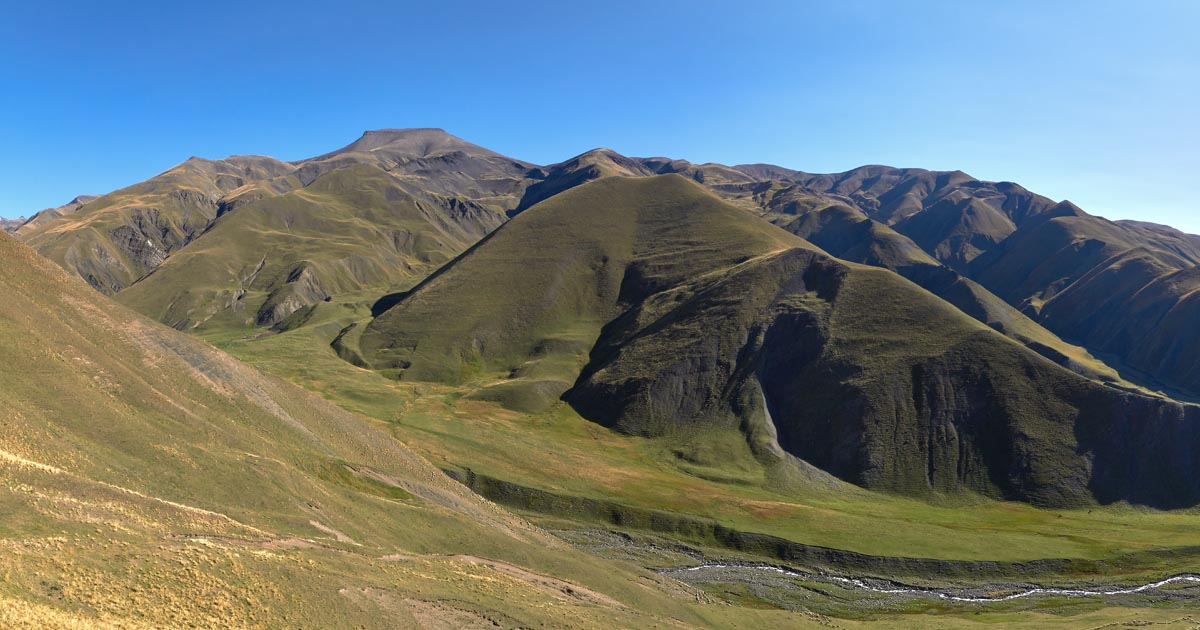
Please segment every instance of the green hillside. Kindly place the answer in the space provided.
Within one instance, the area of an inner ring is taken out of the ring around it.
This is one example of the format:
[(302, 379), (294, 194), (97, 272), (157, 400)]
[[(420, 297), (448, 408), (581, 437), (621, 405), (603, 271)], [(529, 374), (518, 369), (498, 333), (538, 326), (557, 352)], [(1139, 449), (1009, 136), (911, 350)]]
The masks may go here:
[(496, 216), (482, 207), (463, 204), (439, 205), (409, 196), (394, 177), (376, 166), (357, 164), (328, 172), (304, 188), (246, 204), (225, 215), (187, 248), (163, 262), (153, 273), (118, 295), (119, 300), (135, 309), (179, 329), (272, 327), (307, 313), (314, 304), (334, 295), (374, 288), (380, 294), (412, 277), (421, 277), (447, 261), (495, 227)]
[(81, 277), (98, 290), (111, 294), (127, 287), (200, 234), (218, 214), (220, 197), (252, 182), (273, 178), (286, 178), (292, 167), (273, 158), (254, 156), (239, 156), (220, 161), (193, 158), (147, 181), (104, 195), (50, 220), (38, 221), (20, 232), (21, 239), (38, 251)]
[(1044, 326), (1109, 357), (1115, 363), (1178, 396), (1195, 399), (1200, 391), (1200, 373), (1193, 358), (1200, 339), (1194, 326), (1200, 277), (1196, 272), (1200, 251), (1194, 238), (1167, 228), (1112, 222), (1073, 209), (1027, 224), (994, 250), (976, 260), (967, 272), (1010, 302), (1021, 307)]
[(487, 375), (511, 375), (493, 391), (494, 395), (526, 399), (524, 405), (543, 406), (553, 401), (574, 381), (602, 327), (630, 304), (692, 276), (727, 267), (757, 255), (803, 244), (797, 239), (724, 204), (712, 194), (676, 175), (645, 179), (605, 179), (566, 192), (526, 212), (419, 285), (362, 331), (358, 346), (368, 364), (403, 378), (458, 382)]
[[(495, 381), (487, 376), (456, 386), (410, 380), (398, 381), (340, 360), (328, 345), (347, 324), (370, 318), (370, 298), (349, 296), (319, 304), (308, 324), (280, 335), (248, 337), (226, 333), (208, 337), (239, 357), (310, 388), (346, 408), (386, 421), (391, 432), (437, 465), (461, 473), (469, 468), (472, 487), (501, 503), (523, 511), (570, 540), (601, 538), (585, 548), (594, 553), (631, 559), (646, 567), (682, 561), (654, 550), (680, 544), (717, 547), (706, 553), (829, 571), (867, 573), (907, 581), (944, 583), (981, 570), (961, 567), (958, 560), (978, 560), (996, 568), (979, 576), (1036, 583), (1133, 581), (1200, 568), (1190, 547), (1199, 543), (1192, 510), (1158, 511), (1118, 504), (1067, 509), (1038, 509), (1027, 504), (989, 500), (972, 493), (934, 491), (917, 500), (888, 492), (869, 492), (808, 467), (790, 475), (753, 457), (741, 433), (716, 441), (712, 432), (688, 443), (678, 433), (655, 438), (626, 435), (584, 419), (563, 402), (537, 413), (519, 412), (479, 397)], [(1031, 599), (1009, 608), (924, 606), (864, 599), (853, 593), (836, 594), (805, 601), (804, 608), (834, 617), (827, 621), (843, 627), (857, 627), (859, 618), (869, 627), (975, 627), (979, 624), (1082, 627), (1133, 621), (1171, 621), (1185, 614), (1188, 600), (1158, 600), (1158, 609), (1127, 601)], [(893, 558), (934, 558), (946, 563), (938, 570), (911, 563), (909, 570), (846, 559), (825, 563), (775, 555), (793, 543)], [(748, 556), (723, 546), (729, 542), (712, 538), (714, 525), (731, 532), (778, 537)], [(733, 583), (713, 591), (717, 597), (744, 601)], [(625, 548), (618, 540), (656, 534), (642, 547)], [(780, 606), (751, 598), (751, 606)], [(596, 532), (618, 531), (614, 539)]]
[[(20, 237), (34, 248), (105, 293), (113, 294), (130, 286), (215, 225), (216, 219), (250, 204), (306, 188), (336, 170), (351, 169), (340, 175), (343, 189), (359, 186), (346, 181), (364, 165), (390, 173), (395, 188), (420, 201), (429, 220), (452, 231), (478, 233), (493, 229), (518, 202), (532, 165), (502, 156), (435, 129), (372, 130), (347, 147), (321, 156), (290, 163), (262, 156), (235, 156), (221, 160), (191, 159), (151, 179), (86, 202), (45, 212), (20, 231)], [(210, 313), (223, 308), (220, 300), (199, 304), (193, 294), (191, 307)], [(147, 307), (159, 313), (167, 311), (171, 295)], [(370, 189), (376, 182), (364, 181), (360, 185)]]
[(1010, 340), (892, 272), (845, 263), (719, 200), (692, 182), (675, 175), (649, 178), (606, 178), (572, 189), (530, 209), (417, 287), (360, 332), (350, 328), (334, 343), (345, 357), (399, 379), (482, 384), (475, 397), (499, 400), (522, 412), (544, 409), (561, 395), (586, 417), (629, 434), (676, 437), (683, 445), (677, 455), (711, 467), (747, 456), (729, 448), (740, 434), (754, 458), (807, 472), (807, 464), (864, 487), (921, 495), (936, 491), (967, 491), (1051, 506), (1122, 500), (1165, 507), (1194, 506), (1200, 495), (1192, 475), (1196, 409), (1092, 383)]
[[(545, 168), (515, 160), (434, 129), (377, 130), (332, 153), (288, 164), (267, 158), (194, 159), (140, 185), (45, 212), (17, 233), (61, 266), (144, 315), (195, 334), (258, 367), (321, 395), (327, 403), (123, 309), (6, 239), (0, 330), (13, 371), (0, 398), (11, 431), (0, 444), (10, 514), (0, 531), (15, 554), (1, 563), (0, 626), (122, 627), (193, 626), (340, 627), (758, 627), (783, 625), (948, 627), (1175, 622), (1194, 596), (1188, 587), (1127, 597), (1040, 597), (983, 605), (866, 594), (819, 579), (786, 584), (724, 570), (670, 571), (703, 563), (777, 563), (820, 574), (1000, 593), (1037, 583), (1100, 585), (1141, 583), (1200, 568), (1196, 529), (1198, 409), (1167, 397), (1187, 398), (1197, 374), (1192, 347), (1198, 240), (1164, 226), (1106, 221), (1008, 183), (981, 182), (965, 174), (874, 166), (819, 176), (768, 165), (724, 166), (595, 150)], [(86, 557), (84, 571), (61, 560)]]
[[(0, 235), (0, 259), (8, 272), (0, 280), (0, 336), (5, 373), (0, 398), (4, 430), (0, 438), (0, 503), (6, 516), (0, 524), (0, 624), (13, 628), (277, 628), (538, 627), (646, 627), (739, 626), (725, 611), (680, 596), (680, 588), (630, 566), (590, 558), (449, 480), (367, 417), (352, 414), (241, 363), (203, 343), (126, 311), (6, 235)], [(770, 621), (752, 616), (742, 618), (747, 627)]]

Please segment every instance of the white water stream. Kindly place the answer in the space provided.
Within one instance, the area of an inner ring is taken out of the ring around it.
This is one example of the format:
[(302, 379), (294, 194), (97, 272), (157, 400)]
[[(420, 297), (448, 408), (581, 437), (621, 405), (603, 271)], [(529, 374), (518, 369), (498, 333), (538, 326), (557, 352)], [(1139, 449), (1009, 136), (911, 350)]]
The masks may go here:
[(1188, 574), (1175, 576), (1139, 586), (1126, 588), (1116, 588), (1108, 590), (1098, 589), (1034, 588), (1007, 595), (992, 597), (969, 597), (954, 595), (950, 592), (933, 589), (899, 588), (886, 588), (873, 586), (860, 579), (800, 573), (769, 565), (742, 565), (704, 564), (692, 567), (664, 571), (665, 574), (674, 573), (693, 572), (708, 569), (743, 569), (773, 572), (791, 577), (822, 580), (841, 584), (862, 590), (884, 594), (900, 594), (932, 597), (959, 602), (980, 603), (1001, 602), (1038, 595), (1091, 596), (1100, 596), (1134, 594), (1152, 590), (1176, 583), (1200, 583), (1200, 576)]

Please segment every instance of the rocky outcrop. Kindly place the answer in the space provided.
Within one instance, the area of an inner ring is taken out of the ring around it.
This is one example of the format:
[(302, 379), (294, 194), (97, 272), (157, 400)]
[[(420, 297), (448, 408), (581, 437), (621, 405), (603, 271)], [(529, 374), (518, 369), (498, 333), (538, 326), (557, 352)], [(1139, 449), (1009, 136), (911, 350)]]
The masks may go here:
[(255, 316), (255, 323), (259, 326), (268, 327), (273, 326), (283, 321), (289, 316), (304, 307), (330, 297), (328, 292), (323, 289), (310, 264), (301, 262), (291, 270), (281, 285), (270, 292)]

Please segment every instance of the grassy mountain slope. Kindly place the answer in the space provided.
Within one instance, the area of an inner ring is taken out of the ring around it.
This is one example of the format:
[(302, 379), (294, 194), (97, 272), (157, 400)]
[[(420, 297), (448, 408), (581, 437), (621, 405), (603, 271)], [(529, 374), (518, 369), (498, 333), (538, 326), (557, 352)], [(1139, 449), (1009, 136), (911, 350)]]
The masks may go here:
[(767, 187), (754, 195), (765, 210), (764, 218), (813, 243), (841, 259), (890, 269), (938, 296), (970, 316), (1067, 368), (1098, 381), (1116, 383), (1130, 388), (1134, 385), (1123, 381), (1117, 372), (1082, 348), (1065, 342), (977, 283), (961, 275), (935, 259), (909, 238), (868, 217), (861, 211), (797, 185)]
[[(1041, 509), (1022, 503), (991, 501), (973, 495), (938, 493), (918, 499), (887, 492), (871, 492), (818, 474), (816, 479), (788, 480), (771, 475), (779, 470), (738, 454), (748, 450), (740, 433), (724, 441), (695, 440), (689, 445), (677, 435), (650, 438), (621, 434), (584, 419), (562, 401), (538, 413), (517, 412), (478, 396), (496, 381), (488, 376), (456, 386), (390, 378), (340, 360), (328, 345), (350, 322), (370, 320), (372, 297), (346, 295), (318, 305), (308, 324), (280, 335), (250, 337), (230, 331), (206, 336), (238, 357), (302, 385), (351, 410), (380, 419), (399, 438), (440, 467), (478, 475), (481, 493), (527, 514), (570, 539), (590, 537), (598, 529), (620, 532), (587, 549), (597, 553), (626, 554), (615, 542), (628, 535), (654, 534), (658, 546), (714, 544), (702, 532), (705, 525), (776, 536), (792, 541), (885, 556), (1023, 561), (1047, 558), (1099, 559), (1093, 570), (1066, 564), (1053, 573), (1033, 575), (1017, 570), (1003, 578), (1041, 583), (1079, 580), (1132, 581), (1200, 569), (1190, 545), (1200, 543), (1193, 510), (1163, 512), (1119, 504), (1068, 509)], [(999, 610), (990, 606), (888, 605), (834, 593), (832, 609), (813, 602), (804, 607), (836, 618), (828, 620), (841, 627), (977, 627), (984, 622), (1075, 627), (1128, 621), (1178, 618), (1189, 606), (1158, 601), (1163, 608), (1128, 608), (1083, 598), (1032, 600)], [(712, 593), (756, 606), (766, 605), (732, 586)], [(722, 449), (718, 466), (704, 464), (700, 441)], [(628, 556), (643, 566), (664, 566), (661, 558), (636, 552)], [(904, 581), (929, 574), (881, 571), (871, 573)], [(793, 564), (765, 548), (763, 556), (742, 559)], [(836, 563), (813, 567), (833, 571), (862, 572)], [(733, 607), (735, 617), (752, 614), (753, 609)], [(734, 553), (727, 549), (712, 552), (720, 559)], [(512, 482), (510, 489), (483, 479)]]
[(283, 176), (292, 170), (291, 165), (266, 157), (241, 156), (218, 161), (193, 158), (147, 181), (110, 193), (83, 205), (74, 212), (32, 227), (21, 234), (23, 240), (41, 253), (82, 277), (95, 288), (110, 294), (127, 287), (201, 233), (217, 215), (219, 199), (225, 194), (254, 181)]
[(45, 224), (56, 219), (76, 212), (84, 205), (96, 200), (99, 196), (89, 195), (82, 195), (61, 206), (42, 210), (33, 214), (30, 218), (21, 220), (9, 230), (18, 236), (22, 237), (38, 229)]
[(499, 385), (496, 395), (518, 398), (535, 407), (554, 400), (573, 382), (602, 326), (632, 302), (690, 276), (735, 264), (752, 256), (792, 246), (799, 241), (720, 202), (717, 198), (677, 175), (645, 179), (606, 179), (570, 190), (520, 215), (522, 221), (502, 227), (451, 265), (433, 275), (364, 329), (358, 344), (368, 364), (401, 377), (459, 382), (482, 374), (507, 373), (513, 378)]
[[(17, 232), (33, 246), (106, 293), (125, 289), (210, 228), (205, 244), (123, 300), (175, 326), (272, 327), (295, 325), (319, 299), (370, 287), (380, 293), (405, 286), (435, 262), (409, 250), (442, 249), (451, 256), (514, 214), (565, 190), (599, 178), (677, 173), (704, 185), (732, 204), (757, 213), (843, 258), (893, 269), (973, 316), (1075, 371), (1107, 382), (1136, 381), (1186, 397), (1198, 396), (1200, 379), (1186, 357), (1191, 355), (1191, 275), (1184, 273), (1200, 256), (1200, 239), (1163, 226), (1109, 222), (1089, 216), (1069, 203), (1058, 204), (1009, 182), (982, 182), (962, 173), (871, 166), (821, 176), (768, 165), (725, 166), (659, 158), (629, 158), (602, 148), (544, 168), (509, 158), (436, 129), (387, 129), (369, 132), (343, 149), (290, 164), (266, 158), (238, 157), (216, 162), (193, 159), (149, 181), (83, 204), (76, 202), (38, 215)], [(378, 173), (367, 166), (387, 171), (392, 197), (411, 197), (437, 233), (423, 243), (406, 243), (425, 228), (366, 228), (355, 213), (374, 214), (381, 202), (319, 192), (267, 201), (302, 189), (339, 170), (344, 180), (363, 173), (365, 180), (342, 188), (379, 189)], [(256, 225), (293, 221), (292, 214), (314, 215), (327, 202), (339, 219), (319, 222), (340, 241), (336, 251), (315, 253), (316, 262), (298, 253), (299, 236), (283, 230), (258, 230)], [(1081, 348), (1061, 340), (1077, 342), (1118, 365), (1124, 377)], [(183, 267), (203, 269), (199, 283), (181, 282)], [(258, 205), (249, 218), (225, 221), (243, 207)], [(255, 273), (259, 262), (279, 262), (267, 274)], [(1134, 295), (1154, 305), (1125, 308)], [(1025, 314), (1017, 314), (990, 293), (996, 293)]]
[(392, 174), (410, 195), (436, 202), (455, 199), (485, 208), (497, 216), (494, 224), (499, 224), (505, 213), (515, 207), (528, 182), (528, 177), (534, 166), (462, 140), (439, 129), (384, 129), (366, 132), (358, 141), (331, 153), (298, 162), (298, 178), (306, 185), (327, 172), (353, 164), (367, 164), (376, 166)]
[(329, 172), (302, 189), (248, 203), (223, 216), (190, 246), (168, 259), (150, 275), (117, 296), (120, 301), (176, 328), (276, 326), (293, 316), (302, 317), (312, 305), (331, 296), (373, 287), (381, 294), (412, 276), (422, 276), (474, 243), (494, 227), (494, 214), (478, 206), (457, 205), (442, 207), (410, 196), (393, 176), (373, 165), (356, 164)]
[[(257, 156), (238, 156), (216, 161), (193, 158), (156, 177), (85, 203), (42, 213), (21, 230), (20, 236), (38, 251), (84, 278), (95, 288), (110, 294), (124, 290), (215, 224), (214, 220), (244, 206), (309, 186), (331, 172), (350, 167), (349, 173), (372, 172), (353, 168), (366, 165), (387, 171), (405, 194), (440, 212), (439, 223), (463, 223), (454, 229), (468, 232), (493, 229), (504, 220), (504, 213), (517, 205), (532, 166), (473, 145), (436, 129), (370, 131), (353, 144), (329, 154), (292, 163)], [(215, 306), (209, 303), (202, 308), (211, 311)]]
[(376, 424), (242, 364), (211, 347), (119, 307), (8, 236), (0, 234), (0, 259), (8, 272), (0, 280), (0, 336), (6, 369), (0, 397), (0, 503), (6, 516), (0, 524), (0, 618), (6, 627), (268, 627), (598, 627), (739, 625), (721, 613), (671, 597), (656, 578), (581, 555), (446, 478)]
[(1196, 272), (1200, 249), (1192, 238), (1173, 230), (1112, 222), (1072, 209), (1027, 224), (990, 252), (971, 264), (968, 273), (1011, 303), (1019, 306), (1044, 326), (1095, 351), (1113, 356), (1120, 364), (1147, 375), (1159, 383), (1193, 397), (1200, 391), (1200, 375), (1191, 359), (1200, 340), (1189, 321), (1194, 321), (1200, 277)]
[[(933, 242), (929, 253), (907, 236), (874, 219), (853, 204), (855, 199), (878, 210), (879, 202), (867, 203), (870, 194), (883, 194), (888, 204), (881, 213), (916, 212), (904, 220), (912, 222), (950, 220), (946, 239), (966, 239), (967, 243), (954, 242), (977, 255), (986, 243), (993, 243), (1012, 230), (1011, 220), (989, 206), (951, 186), (951, 182), (975, 182), (962, 176), (940, 178), (927, 171), (905, 170), (906, 177), (884, 178), (885, 167), (875, 167), (827, 181), (819, 177), (765, 165), (731, 168), (718, 165), (699, 165), (657, 158), (629, 158), (606, 149), (598, 149), (546, 169), (545, 179), (528, 187), (522, 206), (587, 182), (606, 177), (646, 176), (662, 172), (677, 172), (706, 186), (725, 200), (746, 209), (844, 259), (891, 269), (944, 299), (976, 319), (1017, 340), (1063, 366), (1093, 379), (1130, 386), (1116, 371), (1080, 347), (1065, 342), (975, 282), (960, 275), (934, 257), (939, 243)], [(999, 184), (981, 190), (1003, 191), (1010, 196), (1001, 204), (1018, 216), (1045, 209), (1047, 202), (1013, 185)], [(984, 242), (971, 235), (972, 221), (956, 222), (958, 214), (973, 217), (978, 205), (980, 214), (993, 215), (1008, 228), (994, 239)], [(911, 194), (897, 201), (879, 181), (909, 189)], [(809, 181), (830, 191), (825, 193), (786, 180)], [(873, 174), (867, 192), (860, 191), (866, 174)], [(927, 211), (921, 204), (926, 201), (931, 204)]]
[(351, 329), (338, 342), (342, 354), (401, 379), (484, 383), (481, 395), (534, 411), (561, 394), (588, 418), (633, 434), (681, 436), (687, 456), (706, 465), (733, 452), (711, 446), (740, 433), (755, 457), (797, 465), (805, 474), (813, 472), (789, 454), (856, 484), (908, 493), (963, 490), (1054, 505), (1121, 500), (1167, 506), (1194, 505), (1200, 497), (1188, 451), (1198, 438), (1195, 408), (1132, 395), (1092, 383), (1024, 348), (891, 272), (846, 263), (721, 201), (681, 176), (607, 179), (580, 186), (530, 209), (407, 294), (355, 338)]

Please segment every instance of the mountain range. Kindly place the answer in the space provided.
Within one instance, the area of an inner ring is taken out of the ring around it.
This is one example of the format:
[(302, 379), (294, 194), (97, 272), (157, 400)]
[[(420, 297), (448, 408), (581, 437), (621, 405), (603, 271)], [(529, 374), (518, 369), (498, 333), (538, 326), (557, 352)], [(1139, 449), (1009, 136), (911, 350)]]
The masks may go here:
[[(868, 165), (839, 174), (812, 174), (767, 164), (725, 165), (628, 156), (599, 148), (550, 166), (516, 160), (435, 129), (384, 129), (321, 156), (291, 162), (263, 156), (191, 159), (141, 183), (39, 212), (0, 233), (0, 353), (5, 365), (0, 465), (3, 545), (0, 624), (21, 627), (805, 627), (885, 621), (911, 628), (915, 612), (936, 614), (934, 626), (976, 624), (976, 605), (900, 595), (895, 585), (949, 583), (991, 597), (1056, 579), (1087, 585), (1200, 571), (1194, 512), (1200, 500), (1200, 335), (1197, 331), (1200, 238), (1162, 225), (1105, 219), (1011, 183), (980, 181), (964, 173)], [(987, 605), (988, 622), (1086, 615), (1089, 625), (1129, 621), (1109, 614), (1138, 602), (1022, 599)], [(1167, 616), (1192, 601), (1185, 588), (1145, 604)], [(785, 586), (778, 562), (812, 571)]]
[(181, 330), (286, 330), (302, 324), (318, 304), (346, 295), (376, 296), (372, 321), (352, 325), (333, 342), (342, 357), (396, 379), (482, 384), (473, 396), (536, 412), (564, 399), (593, 421), (633, 434), (697, 436), (696, 427), (742, 434), (754, 457), (778, 465), (817, 469), (859, 485), (913, 494), (962, 490), (1056, 506), (1121, 500), (1166, 507), (1196, 504), (1194, 408), (1180, 402), (1200, 394), (1195, 317), (1200, 239), (1163, 226), (1108, 221), (1012, 184), (979, 181), (963, 173), (869, 166), (834, 175), (815, 175), (769, 165), (726, 166), (660, 158), (630, 158), (602, 148), (544, 168), (512, 159), (434, 129), (372, 131), (340, 150), (294, 163), (263, 157), (190, 160), (144, 183), (36, 215), (16, 233), (33, 248), (132, 308)]

